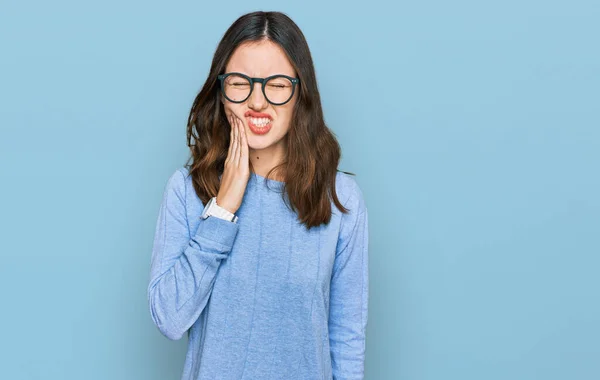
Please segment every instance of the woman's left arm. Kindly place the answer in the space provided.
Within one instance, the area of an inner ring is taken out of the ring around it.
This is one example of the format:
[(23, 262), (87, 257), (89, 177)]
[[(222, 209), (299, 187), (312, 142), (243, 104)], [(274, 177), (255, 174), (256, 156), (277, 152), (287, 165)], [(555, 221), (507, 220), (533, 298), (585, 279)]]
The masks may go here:
[(364, 363), (366, 344), (366, 331), (368, 312), (368, 240), (368, 213), (361, 194), (353, 209), (347, 214), (343, 214), (344, 226), (341, 231), (333, 269), (330, 287), (329, 336), (332, 365), (333, 380), (362, 380), (364, 376)]

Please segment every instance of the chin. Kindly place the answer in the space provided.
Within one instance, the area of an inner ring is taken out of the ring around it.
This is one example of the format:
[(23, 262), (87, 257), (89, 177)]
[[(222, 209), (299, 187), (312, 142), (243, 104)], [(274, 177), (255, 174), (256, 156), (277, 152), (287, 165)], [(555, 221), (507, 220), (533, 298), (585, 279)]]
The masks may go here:
[(272, 146), (271, 141), (256, 141), (255, 139), (251, 138), (248, 141), (248, 145), (249, 149), (257, 150), (261, 150), (266, 148), (270, 146), (271, 144)]

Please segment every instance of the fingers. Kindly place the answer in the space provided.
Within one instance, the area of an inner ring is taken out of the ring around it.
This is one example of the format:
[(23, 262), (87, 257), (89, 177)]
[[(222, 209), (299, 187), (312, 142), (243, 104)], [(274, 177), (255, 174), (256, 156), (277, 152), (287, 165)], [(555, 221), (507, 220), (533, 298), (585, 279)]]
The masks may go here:
[(231, 128), (230, 135), (230, 142), (227, 160), (236, 167), (240, 165), (240, 163), (245, 163), (249, 161), (249, 150), (244, 125), (242, 120), (232, 113), (228, 117)]
[(239, 165), (239, 155), (240, 149), (239, 136), (239, 132), (238, 119), (234, 114), (233, 116), (234, 122), (233, 126), (234, 132), (234, 143), (232, 159), (235, 166), (238, 167)]
[(240, 124), (241, 134), (240, 132), (241, 138), (241, 157), (242, 163), (247, 163), (249, 160), (249, 151), (245, 129), (245, 128), (242, 122), (240, 120)]
[(233, 118), (232, 120), (233, 115), (229, 114), (227, 117), (228, 120), (230, 125), (230, 141), (227, 155), (226, 159), (226, 163), (231, 161), (234, 142), (234, 134), (233, 136), (234, 131), (234, 127)]

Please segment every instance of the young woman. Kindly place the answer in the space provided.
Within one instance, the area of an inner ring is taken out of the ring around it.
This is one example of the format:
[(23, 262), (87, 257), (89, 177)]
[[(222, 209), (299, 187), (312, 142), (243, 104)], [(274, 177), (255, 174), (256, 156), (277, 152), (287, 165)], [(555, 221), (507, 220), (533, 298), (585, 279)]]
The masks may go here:
[(276, 12), (254, 12), (241, 17), (230, 26), (217, 47), (208, 77), (193, 104), (188, 122), (187, 139), (191, 152), (190, 160), (172, 174), (166, 185), (155, 232), (148, 294), (151, 316), (158, 329), (169, 339), (178, 340), (187, 332), (188, 346), (182, 379), (249, 379), (253, 380), (284, 379), (363, 379), (368, 297), (368, 221), (365, 201), (355, 179), (347, 173), (336, 170), (341, 155), (339, 144), (325, 124), (311, 54), (302, 32), (287, 15)]

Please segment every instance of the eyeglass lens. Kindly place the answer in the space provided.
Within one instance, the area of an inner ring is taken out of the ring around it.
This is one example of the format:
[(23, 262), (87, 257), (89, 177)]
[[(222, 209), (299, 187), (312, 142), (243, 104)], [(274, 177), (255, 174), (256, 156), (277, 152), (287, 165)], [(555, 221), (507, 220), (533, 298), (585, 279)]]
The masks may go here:
[[(292, 95), (293, 84), (290, 80), (284, 77), (275, 77), (268, 80), (264, 85), (264, 90), (267, 100), (272, 103), (283, 103), (289, 100)], [(251, 89), (251, 82), (245, 77), (233, 74), (226, 77), (224, 81), (224, 86), (225, 96), (232, 101), (237, 102), (243, 101), (249, 96)]]

